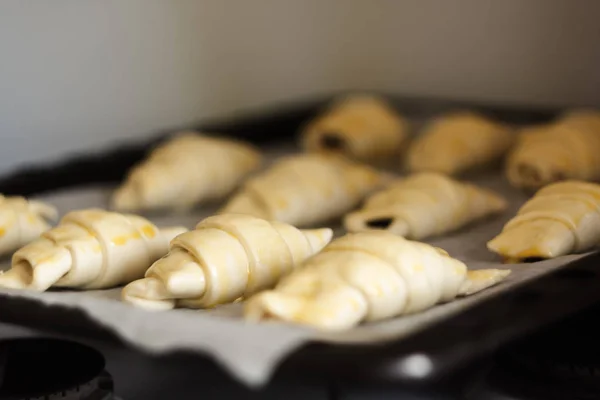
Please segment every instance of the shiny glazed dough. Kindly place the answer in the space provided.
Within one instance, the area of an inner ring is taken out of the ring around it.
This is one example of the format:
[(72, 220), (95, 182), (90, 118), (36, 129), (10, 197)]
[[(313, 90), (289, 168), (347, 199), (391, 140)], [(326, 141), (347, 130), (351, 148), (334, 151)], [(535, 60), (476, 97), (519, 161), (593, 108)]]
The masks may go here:
[(450, 175), (457, 175), (475, 168), (489, 165), (501, 159), (513, 144), (515, 136), (509, 128), (502, 124), (493, 121), (483, 116), (470, 112), (458, 112), (440, 117), (431, 123), (420, 136), (416, 138), (409, 148), (406, 159), (406, 165), (409, 171), (416, 172), (435, 172)]
[(366, 95), (354, 95), (335, 101), (331, 107), (308, 124), (303, 130), (301, 138), (303, 148), (309, 152), (342, 154), (352, 159), (364, 162), (382, 164), (398, 157), (403, 145), (408, 137), (409, 123), (401, 116), (382, 98)]
[(184, 132), (153, 150), (148, 158), (132, 169), (123, 184), (115, 192), (112, 199), (112, 209), (130, 212), (161, 209), (187, 209), (203, 201), (220, 199), (232, 192), (247, 175), (259, 167), (262, 158), (256, 149), (249, 145), (229, 139), (214, 138), (191, 132)]
[(147, 268), (157, 259), (167, 253), (169, 240), (187, 229), (178, 227), (166, 229), (159, 229), (147, 220), (139, 216), (115, 213), (97, 209), (87, 209), (68, 213), (61, 220), (58, 226), (45, 232), (37, 239), (18, 250), (13, 256), (11, 269), (0, 275), (0, 287), (44, 291), (51, 287), (65, 287), (83, 289), (103, 289), (130, 282), (143, 276)]
[(600, 112), (582, 110), (570, 112), (554, 123), (526, 128), (521, 133), (517, 142), (506, 163), (506, 175), (510, 183), (516, 187), (531, 190), (535, 190), (548, 184), (559, 181), (569, 179), (592, 181), (600, 180)]
[(344, 220), (344, 225), (349, 232), (356, 232), (368, 230), (385, 230), (404, 237), (417, 240), (450, 232), (482, 218), (502, 212), (506, 207), (506, 201), (495, 193), (468, 183), (460, 182), (440, 174), (432, 173), (419, 173), (398, 181), (367, 199), (363, 208), (347, 215)]
[(505, 278), (511, 270), (486, 270), (468, 271), (463, 263), (451, 257), (444, 251), (423, 243), (409, 241), (386, 231), (349, 234), (333, 241), (320, 253), (311, 258), (291, 274), (280, 281), (274, 290), (264, 291), (250, 298), (245, 305), (244, 312), (246, 318), (252, 321), (269, 320), (273, 319), (307, 325), (326, 330), (335, 330), (351, 328), (363, 321), (375, 321), (422, 311), (439, 303), (451, 301), (457, 296), (475, 293), (493, 285)]
[(303, 154), (283, 158), (274, 164), (270, 169), (246, 182), (238, 193), (234, 195), (220, 212), (225, 213), (238, 213), (251, 215), (261, 218), (284, 222), (297, 226), (310, 226), (340, 217), (355, 207), (367, 196), (384, 185), (390, 178), (374, 169), (345, 159), (341, 157), (312, 154)]
[(8, 255), (24, 245), (39, 237), (38, 235), (51, 228), (47, 221), (57, 220), (58, 216), (58, 212), (54, 207), (46, 203), (34, 200), (28, 200), (22, 197), (16, 196), (5, 197), (0, 194), (0, 256)]
[(272, 286), (283, 276), (287, 274), (309, 257), (320, 251), (332, 239), (332, 229), (300, 230), (290, 225), (279, 222), (271, 222), (250, 216), (235, 214), (226, 214), (207, 218), (197, 225), (196, 229), (178, 236), (172, 241), (168, 255), (154, 263), (147, 271), (144, 278), (131, 283), (122, 290), (122, 297), (125, 302), (148, 309), (168, 309), (178, 306), (194, 308), (207, 308), (218, 304), (231, 302)]
[(521, 207), (516, 216), (505, 225), (501, 233), (489, 242), (487, 246), (490, 250), (503, 256), (511, 261), (517, 261), (528, 258), (552, 258), (573, 253), (589, 250), (600, 242), (600, 185), (578, 181), (564, 181), (549, 185), (541, 189), (528, 201)]

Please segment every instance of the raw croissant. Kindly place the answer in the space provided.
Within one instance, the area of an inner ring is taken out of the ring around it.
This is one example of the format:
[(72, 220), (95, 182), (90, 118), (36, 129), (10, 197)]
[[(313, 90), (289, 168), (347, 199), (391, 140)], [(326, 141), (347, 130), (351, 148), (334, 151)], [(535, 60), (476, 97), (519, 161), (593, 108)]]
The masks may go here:
[(50, 226), (47, 221), (56, 220), (58, 217), (58, 212), (54, 207), (43, 202), (32, 200), (28, 200), (22, 197), (14, 196), (5, 197), (0, 194), (0, 256), (4, 256), (13, 252), (22, 246), (37, 238), (42, 233), (50, 228)]
[(200, 222), (193, 231), (187, 232), (175, 238), (171, 243), (169, 255), (155, 262), (148, 270), (144, 278), (128, 284), (122, 291), (122, 300), (147, 309), (169, 309), (178, 305), (193, 308), (207, 308), (218, 304), (231, 302), (272, 286), (281, 278), (309, 257), (320, 251), (332, 239), (332, 230), (328, 228), (304, 231), (284, 223), (268, 221), (246, 215), (229, 214), (210, 217)]
[(369, 167), (355, 163), (341, 157), (312, 154), (305, 154), (283, 158), (265, 172), (249, 180), (221, 211), (221, 213), (238, 213), (251, 215), (269, 220), (276, 220), (298, 226), (310, 226), (340, 217), (355, 207), (368, 195), (379, 188), (389, 180), (388, 176)]
[(487, 246), (490, 250), (503, 256), (512, 261), (516, 261), (531, 258), (551, 258), (587, 250), (597, 245), (600, 241), (600, 185), (578, 181), (563, 181), (546, 186), (540, 190), (527, 202), (521, 207), (516, 216), (507, 223), (500, 234), (489, 242)]
[(407, 168), (413, 172), (436, 172), (448, 175), (457, 175), (475, 168), (491, 164), (499, 160), (509, 150), (514, 140), (514, 135), (508, 127), (471, 112), (457, 112), (442, 117), (433, 122), (413, 143), (408, 150), (407, 159)]
[(534, 190), (554, 182), (569, 179), (591, 181), (600, 180), (600, 113), (582, 110), (569, 113), (555, 123), (527, 128), (522, 132), (516, 145), (507, 160), (506, 171), (507, 178), (513, 186), (525, 189)]
[(222, 139), (205, 136), (191, 132), (185, 132), (155, 149), (146, 160), (132, 169), (122, 186), (115, 191), (112, 200), (112, 207), (117, 210), (129, 212), (170, 208), (179, 209), (187, 209), (203, 201), (220, 199), (233, 191), (242, 180), (259, 166), (262, 158), (257, 151), (249, 145), (229, 139)]
[(374, 194), (366, 202), (362, 209), (347, 215), (344, 220), (345, 227), (350, 232), (369, 230), (385, 230), (410, 239), (422, 239), (452, 231), (484, 217), (503, 211), (507, 205), (505, 200), (493, 192), (470, 184), (457, 181), (443, 175), (434, 173), (419, 173), (397, 181), (382, 191)]
[(423, 243), (410, 241), (385, 231), (349, 234), (333, 241), (320, 253), (310, 259), (288, 276), (282, 279), (275, 289), (259, 293), (248, 300), (244, 310), (246, 318), (253, 321), (275, 319), (307, 325), (326, 330), (346, 329), (365, 321), (375, 321), (425, 310), (439, 303), (451, 301), (458, 296), (471, 294), (492, 286), (506, 277), (511, 270), (487, 270), (467, 271), (465, 264), (451, 257), (442, 250)]
[(329, 110), (309, 123), (303, 131), (301, 139), (303, 148), (310, 152), (342, 154), (358, 161), (374, 163), (384, 163), (397, 156), (407, 138), (409, 129), (407, 121), (397, 113), (384, 99), (373, 96), (361, 95), (347, 97), (334, 103)]
[(0, 275), (0, 287), (44, 291), (51, 287), (66, 287), (82, 289), (98, 289), (107, 288), (130, 282), (143, 276), (146, 270), (153, 262), (167, 253), (169, 240), (185, 231), (185, 228), (158, 229), (147, 220), (139, 216), (115, 213), (97, 209), (87, 209), (68, 213), (61, 220), (58, 226), (45, 232), (37, 239), (17, 251), (13, 256), (11, 269)]

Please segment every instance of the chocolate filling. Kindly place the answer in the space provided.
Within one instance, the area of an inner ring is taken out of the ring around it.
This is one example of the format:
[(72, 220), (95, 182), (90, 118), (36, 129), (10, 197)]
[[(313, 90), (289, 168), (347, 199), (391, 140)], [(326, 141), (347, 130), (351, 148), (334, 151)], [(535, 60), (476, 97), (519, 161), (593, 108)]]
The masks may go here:
[(323, 148), (331, 150), (343, 150), (346, 144), (344, 139), (338, 134), (331, 132), (333, 133), (326, 133), (321, 136), (321, 144)]
[(370, 228), (383, 229), (387, 229), (393, 222), (393, 218), (378, 218), (366, 221), (366, 225)]
[(542, 178), (536, 169), (526, 164), (520, 164), (518, 167), (518, 173), (530, 182), (535, 183), (541, 183), (542, 179)]

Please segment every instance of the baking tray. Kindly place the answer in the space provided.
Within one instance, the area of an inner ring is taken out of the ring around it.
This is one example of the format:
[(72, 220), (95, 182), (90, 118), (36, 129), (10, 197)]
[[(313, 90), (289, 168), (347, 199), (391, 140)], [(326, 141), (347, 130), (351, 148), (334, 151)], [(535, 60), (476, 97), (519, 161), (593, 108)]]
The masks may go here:
[[(600, 256), (595, 253), (571, 263), (568, 269), (561, 269), (525, 283), (509, 291), (505, 291), (458, 314), (439, 321), (405, 339), (376, 345), (355, 345), (309, 344), (289, 355), (280, 366), (279, 374), (309, 377), (362, 380), (383, 380), (418, 385), (439, 382), (469, 362), (492, 351), (498, 346), (564, 317), (600, 300), (600, 277), (597, 266)], [(129, 167), (141, 159), (150, 147), (166, 136), (159, 134), (147, 142), (118, 144), (115, 148), (92, 154), (69, 157), (59, 164), (32, 166), (0, 179), (0, 193), (32, 195), (70, 187), (116, 183), (123, 177)], [(221, 132), (262, 145), (291, 140), (302, 123), (313, 116), (329, 99), (326, 97), (312, 101), (305, 101), (245, 117), (199, 124), (196, 128), (206, 131)], [(11, 307), (6, 307), (6, 297), (0, 297), (0, 320), (50, 332), (68, 332), (69, 336), (121, 342), (113, 333), (100, 327), (82, 312), (73, 309), (53, 307), (52, 312), (38, 303), (24, 298), (11, 298)], [(531, 109), (526, 107), (478, 104), (458, 101), (415, 98), (399, 98), (392, 95), (391, 99), (403, 113), (414, 118), (427, 118), (439, 113), (461, 108), (475, 109), (500, 119), (515, 123), (536, 123), (552, 119), (562, 109), (558, 108)], [(416, 362), (427, 365), (418, 372), (406, 367)], [(173, 357), (195, 358), (200, 356), (180, 353)]]

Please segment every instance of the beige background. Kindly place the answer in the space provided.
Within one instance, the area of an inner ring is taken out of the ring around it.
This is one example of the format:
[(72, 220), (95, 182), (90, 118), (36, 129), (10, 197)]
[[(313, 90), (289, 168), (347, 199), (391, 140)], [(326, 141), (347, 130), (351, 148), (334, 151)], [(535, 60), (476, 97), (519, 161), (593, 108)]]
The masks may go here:
[(54, 159), (72, 151), (104, 146), (118, 138), (141, 137), (162, 128), (188, 124), (207, 116), (219, 116), (285, 99), (348, 88), (376, 88), (400, 93), (532, 103), (600, 104), (600, 24), (600, 1), (506, 0), (252, 0), (88, 0), (2, 0), (0, 8), (0, 174), (29, 161)]

